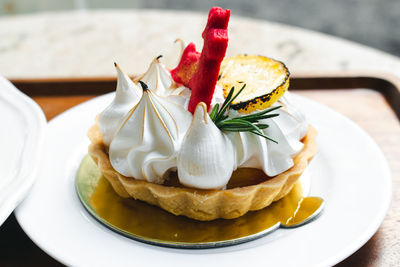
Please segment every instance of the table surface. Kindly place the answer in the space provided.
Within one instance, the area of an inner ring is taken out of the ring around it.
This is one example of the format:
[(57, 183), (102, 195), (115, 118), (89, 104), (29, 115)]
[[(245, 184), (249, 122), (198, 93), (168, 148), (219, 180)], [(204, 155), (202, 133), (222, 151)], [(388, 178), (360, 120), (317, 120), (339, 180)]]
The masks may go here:
[[(201, 48), (200, 34), (205, 22), (205, 15), (187, 12), (175, 12), (120, 10), (103, 11), (51, 13), (0, 18), (0, 73), (10, 79), (48, 78), (63, 77), (88, 77), (115, 76), (113, 62), (118, 62), (127, 73), (134, 74), (143, 72), (152, 58), (164, 53), (167, 64), (173, 64), (173, 57), (178, 51), (177, 45), (172, 44), (179, 37), (187, 41), (193, 41)], [(263, 54), (284, 61), (293, 74), (351, 72), (388, 73), (400, 78), (400, 59), (370, 48), (322, 34), (278, 24), (236, 17), (232, 11), (228, 54), (247, 53)], [(400, 246), (398, 239), (400, 232), (400, 205), (399, 190), (400, 168), (398, 151), (400, 132), (399, 122), (393, 114), (385, 113), (377, 113), (377, 117), (384, 116), (387, 127), (376, 131), (369, 132), (381, 147), (388, 158), (393, 175), (393, 185), (394, 189), (392, 206), (383, 224), (371, 240), (358, 251), (339, 265), (343, 266), (363, 266), (368, 265), (393, 266), (400, 262)], [(32, 243), (19, 227), (13, 214), (0, 229), (0, 245), (7, 248), (1, 261), (6, 265), (22, 265), (28, 261), (38, 265), (57, 265), (58, 263), (49, 257)], [(340, 92), (319, 93), (306, 91), (302, 93), (321, 102), (331, 106), (352, 118), (363, 127), (373, 129), (366, 120), (352, 108), (351, 103), (340, 104), (337, 97)], [(70, 107), (91, 98), (93, 96), (72, 96), (61, 102), (59, 106), (48, 105), (55, 100), (50, 97), (39, 96), (34, 98), (42, 107), (49, 119)], [(375, 96), (356, 95), (378, 110), (387, 104), (385, 100), (371, 101)], [(26, 252), (22, 258), (14, 250), (23, 248)], [(384, 132), (390, 129), (390, 133)]]
[[(181, 38), (187, 42), (193, 41), (200, 49), (202, 45), (201, 33), (206, 23), (206, 14), (172, 11), (99, 10), (99, 11), (48, 13), (41, 13), (31, 15), (0, 17), (0, 74), (10, 79), (14, 78), (116, 76), (113, 62), (117, 62), (128, 74), (136, 74), (144, 72), (151, 60), (161, 54), (167, 57), (174, 48), (174, 39)], [(323, 34), (285, 25), (235, 16), (235, 11), (232, 9), (229, 30), (229, 44), (227, 55), (234, 55), (239, 53), (260, 54), (281, 60), (288, 66), (292, 73), (338, 71), (368, 71), (372, 73), (382, 72), (400, 75), (400, 58), (348, 41)]]

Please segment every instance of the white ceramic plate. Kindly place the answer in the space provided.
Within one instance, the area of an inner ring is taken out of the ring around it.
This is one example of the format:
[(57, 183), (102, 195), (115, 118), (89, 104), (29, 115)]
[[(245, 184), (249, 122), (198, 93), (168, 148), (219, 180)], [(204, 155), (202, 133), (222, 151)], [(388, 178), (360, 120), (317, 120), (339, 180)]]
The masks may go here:
[(82, 206), (78, 199), (74, 186), (75, 173), (80, 162), (87, 150), (88, 141), (86, 134), (89, 127), (95, 122), (94, 117), (112, 100), (112, 95), (108, 94), (77, 106), (55, 118), (49, 123), (47, 147), (43, 166), (40, 177), (29, 195), (16, 211), (17, 218), (23, 229), (38, 246), (62, 263), (74, 266), (120, 266), (124, 265), (169, 266), (210, 266), (219, 265), (223, 262), (225, 266), (277, 266), (301, 266), (332, 265), (344, 259), (358, 249), (376, 232), (386, 213), (391, 199), (391, 179), (387, 163), (380, 149), (368, 135), (350, 120), (328, 108), (305, 98), (295, 95), (294, 99), (307, 115), (309, 121), (319, 132), (318, 140), (319, 152), (311, 163), (309, 170), (312, 181), (310, 194), (323, 197), (326, 202), (325, 211), (317, 220), (297, 229), (281, 229), (261, 239), (235, 246), (213, 249), (190, 250), (165, 248), (145, 244), (124, 237), (110, 230), (91, 217)]
[(31, 99), (18, 90), (7, 80), (0, 76), (0, 178), (0, 226), (9, 215), (26, 195), (34, 182), (40, 161), (40, 156), (43, 148), (44, 134), (46, 126), (46, 120), (42, 111), (38, 105)]

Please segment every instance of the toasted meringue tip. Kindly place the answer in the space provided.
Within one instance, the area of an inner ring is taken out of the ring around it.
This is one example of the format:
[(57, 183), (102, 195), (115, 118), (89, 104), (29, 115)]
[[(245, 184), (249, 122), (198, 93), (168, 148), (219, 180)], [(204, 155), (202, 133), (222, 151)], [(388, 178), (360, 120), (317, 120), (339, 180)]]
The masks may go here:
[(117, 63), (115, 63), (115, 69), (116, 67), (118, 81), (116, 82), (120, 83), (118, 82), (123, 82), (124, 78), (125, 74), (126, 75)]
[(156, 59), (157, 61), (164, 56), (162, 55), (160, 55), (156, 57)]
[(115, 62), (114, 61), (114, 65), (116, 69), (119, 73), (123, 73), (123, 72), (120, 66)]
[(139, 82), (144, 92), (148, 90), (148, 88), (147, 84), (140, 80), (139, 79), (138, 84)]
[(194, 116), (192, 117), (196, 118), (200, 116), (202, 116), (205, 123), (208, 123), (208, 119), (207, 106), (204, 102), (199, 102), (196, 107), (195, 110)]
[(196, 107), (195, 112), (198, 112), (196, 111), (201, 109), (199, 108), (202, 108), (204, 113), (207, 113), (207, 105), (203, 102), (199, 102)]
[(181, 50), (180, 53), (180, 57), (181, 57), (185, 48), (185, 43), (183, 39), (179, 38), (178, 38), (176, 39), (175, 39), (174, 43), (179, 43), (180, 45)]
[(182, 47), (186, 46), (185, 45), (185, 43), (183, 39), (179, 38), (176, 38), (178, 39), (175, 39), (174, 43), (179, 43), (181, 46)]

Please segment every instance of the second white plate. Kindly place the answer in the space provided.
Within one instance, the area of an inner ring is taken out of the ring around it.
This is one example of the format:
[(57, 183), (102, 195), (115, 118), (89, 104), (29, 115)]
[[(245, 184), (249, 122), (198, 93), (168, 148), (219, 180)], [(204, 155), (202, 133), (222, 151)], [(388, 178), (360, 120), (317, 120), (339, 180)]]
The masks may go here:
[(108, 94), (79, 105), (62, 114), (51, 121), (48, 128), (48, 139), (43, 167), (38, 180), (27, 199), (16, 209), (16, 216), (23, 229), (39, 247), (64, 264), (76, 266), (114, 266), (147, 264), (145, 266), (214, 266), (224, 261), (224, 265), (239, 266), (259, 265), (300, 266), (332, 265), (344, 259), (358, 249), (376, 232), (388, 209), (391, 197), (391, 178), (387, 163), (381, 151), (372, 139), (353, 122), (336, 112), (322, 105), (294, 94), (293, 98), (305, 113), (309, 121), (319, 132), (318, 140), (319, 152), (310, 164), (309, 171), (312, 180), (310, 194), (323, 197), (326, 202), (325, 210), (318, 220), (297, 229), (281, 229), (263, 238), (247, 243), (226, 248), (193, 250), (163, 248), (145, 244), (124, 237), (106, 228), (90, 216), (79, 202), (74, 186), (75, 174), (81, 159), (86, 153), (89, 142), (86, 136), (87, 130), (95, 122), (94, 117), (106, 107), (112, 98), (112, 94)]
[(28, 193), (35, 180), (41, 161), (41, 154), (43, 150), (46, 125), (46, 119), (40, 107), (30, 98), (18, 90), (11, 82), (0, 76), (0, 123), (1, 127), (0, 132), (0, 226)]

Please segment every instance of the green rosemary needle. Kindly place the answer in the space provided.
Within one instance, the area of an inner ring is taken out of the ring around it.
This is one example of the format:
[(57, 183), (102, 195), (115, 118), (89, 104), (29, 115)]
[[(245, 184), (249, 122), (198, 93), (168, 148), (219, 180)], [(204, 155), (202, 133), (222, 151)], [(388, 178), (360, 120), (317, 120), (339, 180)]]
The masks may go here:
[(218, 128), (223, 131), (240, 132), (250, 132), (265, 138), (273, 142), (279, 143), (272, 138), (265, 135), (261, 130), (268, 128), (269, 124), (261, 123), (258, 121), (279, 116), (279, 114), (270, 114), (270, 112), (278, 109), (282, 107), (282, 106), (273, 107), (265, 110), (247, 115), (230, 118), (226, 114), (231, 104), (245, 88), (247, 84), (244, 84), (242, 88), (234, 95), (234, 87), (232, 87), (228, 95), (224, 101), (221, 106), (217, 103), (213, 108), (210, 114), (210, 117)]

